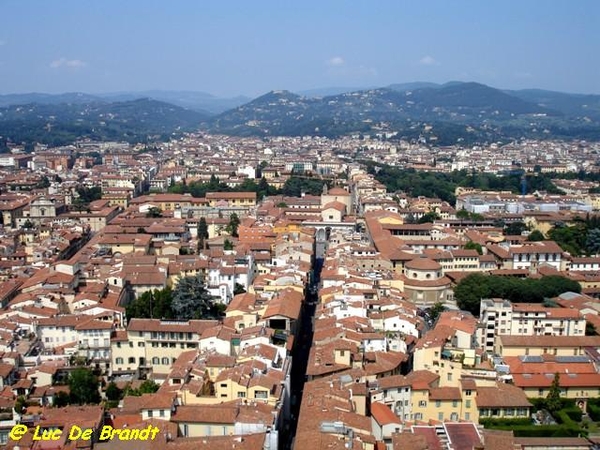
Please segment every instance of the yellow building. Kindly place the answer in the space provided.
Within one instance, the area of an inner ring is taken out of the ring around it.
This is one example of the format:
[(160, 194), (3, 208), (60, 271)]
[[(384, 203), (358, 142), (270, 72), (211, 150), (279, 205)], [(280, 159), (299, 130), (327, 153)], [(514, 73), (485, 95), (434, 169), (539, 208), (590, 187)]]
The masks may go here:
[(219, 205), (220, 202), (225, 202), (229, 206), (233, 206), (252, 207), (256, 206), (256, 202), (257, 196), (255, 192), (208, 192), (205, 197), (211, 207), (215, 207)]

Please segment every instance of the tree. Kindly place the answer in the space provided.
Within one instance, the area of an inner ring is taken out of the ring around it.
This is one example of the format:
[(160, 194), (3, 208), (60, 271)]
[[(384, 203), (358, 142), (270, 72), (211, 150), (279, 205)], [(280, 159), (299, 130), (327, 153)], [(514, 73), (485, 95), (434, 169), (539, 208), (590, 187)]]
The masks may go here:
[(18, 414), (24, 414), (22, 413), (26, 411), (27, 401), (25, 397), (21, 395), (22, 396), (18, 396), (15, 402), (14, 409), (17, 413)]
[(239, 283), (235, 283), (234, 290), (234, 295), (236, 295), (246, 293), (246, 289)]
[(171, 306), (173, 295), (172, 289), (169, 286), (161, 290), (146, 291), (128, 304), (126, 308), (126, 314), (128, 319), (135, 318), (159, 318), (168, 319), (173, 318), (173, 313)]
[(441, 313), (445, 311), (445, 308), (442, 302), (436, 302), (430, 309), (430, 316), (432, 321), (438, 320), (437, 319)]
[(536, 229), (537, 230), (533, 230), (528, 236), (528, 241), (543, 241), (545, 238), (542, 232)]
[(233, 244), (229, 239), (225, 239), (223, 248), (225, 249), (223, 250), (232, 250), (234, 249), (234, 245)]
[(473, 241), (470, 241), (465, 244), (464, 249), (471, 250), (476, 250), (479, 255), (481, 255), (483, 254), (483, 250), (481, 244), (477, 243)]
[(202, 275), (184, 277), (180, 279), (173, 292), (173, 300), (171, 305), (175, 318), (184, 320), (195, 319), (208, 319), (215, 318), (219, 316), (214, 299), (206, 289)]
[(594, 324), (590, 322), (586, 322), (585, 335), (588, 336), (594, 336), (598, 335), (596, 328)]
[(440, 220), (440, 216), (436, 213), (437, 212), (431, 211), (422, 216), (418, 221), (419, 224), (428, 223), (432, 223), (436, 220)]
[(199, 219), (197, 232), (198, 234), (198, 246), (197, 253), (201, 253), (201, 252), (205, 247), (205, 240), (209, 238), (208, 226), (205, 218), (203, 217)]
[(479, 273), (469, 275), (461, 280), (454, 289), (454, 297), (459, 307), (470, 312), (474, 315), (479, 315), (481, 299), (492, 298), (503, 298), (515, 303), (524, 302), (541, 303), (547, 298), (552, 298), (569, 291), (579, 293), (581, 292), (581, 287), (578, 282), (561, 276), (548, 276), (538, 279), (509, 277), (486, 275)]
[(150, 207), (147, 212), (146, 215), (147, 218), (157, 218), (162, 217), (162, 211), (160, 208), (156, 207), (152, 206), (154, 207)]
[(100, 395), (98, 391), (98, 378), (93, 374), (91, 370), (83, 367), (79, 367), (71, 372), (69, 376), (68, 383), (70, 390), (70, 403), (83, 404), (96, 404), (100, 402)]
[(106, 396), (109, 401), (117, 401), (121, 399), (122, 397), (123, 392), (114, 382), (110, 382), (107, 386), (106, 391)]
[(232, 213), (228, 224), (225, 229), (225, 231), (234, 237), (238, 237), (238, 229), (240, 224), (240, 220), (236, 213)]
[(507, 235), (521, 235), (523, 231), (527, 231), (528, 227), (525, 223), (521, 221), (516, 221), (518, 222), (512, 222), (506, 225), (504, 229), (504, 234)]
[(460, 309), (468, 311), (475, 315), (479, 316), (481, 299), (490, 298), (490, 290), (488, 284), (487, 275), (478, 273), (474, 273), (462, 279), (454, 289), (454, 296)]
[(555, 373), (555, 374), (545, 401), (545, 406), (547, 410), (551, 413), (555, 413), (562, 408), (562, 404), (560, 396), (561, 395), (560, 384), (560, 378), (559, 373)]
[(470, 214), (466, 209), (462, 208), (461, 210), (457, 211), (456, 216), (457, 218), (462, 220), (466, 220), (470, 219)]
[(35, 228), (35, 224), (29, 219), (25, 219), (27, 220), (23, 223), (22, 228), (26, 229), (30, 229)]
[(140, 388), (135, 389), (128, 387), (125, 392), (126, 395), (135, 396), (140, 396), (144, 394), (154, 393), (157, 392), (160, 386), (152, 380), (146, 380), (138, 387)]
[(55, 396), (53, 403), (54, 406), (59, 408), (62, 407), (66, 406), (70, 404), (71, 400), (70, 396), (64, 391), (59, 391)]
[(587, 253), (597, 255), (600, 251), (600, 228), (594, 228), (589, 230), (587, 234), (585, 248)]

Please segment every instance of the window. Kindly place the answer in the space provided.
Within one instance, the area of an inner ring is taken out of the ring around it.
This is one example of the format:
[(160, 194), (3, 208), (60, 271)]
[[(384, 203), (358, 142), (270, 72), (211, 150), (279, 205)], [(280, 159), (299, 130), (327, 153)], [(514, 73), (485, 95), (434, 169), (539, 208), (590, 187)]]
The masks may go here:
[(470, 413), (466, 412), (468, 413), (465, 413), (465, 419), (466, 421), (470, 421)]
[(237, 393), (237, 397), (240, 398), (245, 398), (246, 396), (246, 392), (241, 391)]
[(422, 400), (420, 401), (419, 402), (419, 407), (426, 407), (427, 403), (426, 401)]
[(458, 405), (458, 401), (457, 400), (453, 400), (452, 405), (455, 409)]
[(471, 408), (471, 400), (469, 399), (465, 401), (465, 407), (467, 408)]
[(258, 399), (267, 399), (268, 397), (268, 391), (255, 391), (255, 393), (254, 397)]
[(443, 412), (439, 412), (438, 415), (438, 419), (439, 421), (443, 421), (444, 419), (444, 414)]
[(157, 365), (160, 364), (160, 359), (157, 357), (153, 357), (152, 359), (152, 363), (153, 365)]
[(472, 395), (472, 391), (469, 389), (467, 389), (465, 393), (466, 393), (467, 396), (471, 396)]
[(124, 361), (122, 357), (117, 357), (116, 360), (116, 364), (121, 365), (119, 364), (123, 364)]
[(161, 417), (165, 417), (165, 410), (162, 410), (162, 408), (159, 412), (159, 416)]
[(162, 360), (162, 364), (165, 365), (169, 365), (170, 361), (168, 357), (163, 357)]
[(416, 413), (415, 416), (415, 420), (422, 420), (423, 416), (422, 413)]
[(435, 403), (436, 408), (442, 407), (441, 406), (441, 402), (440, 400), (436, 400)]
[(148, 410), (148, 417), (151, 418), (153, 417), (153, 412), (152, 410)]
[(129, 357), (128, 359), (128, 363), (131, 364), (135, 364), (135, 357)]

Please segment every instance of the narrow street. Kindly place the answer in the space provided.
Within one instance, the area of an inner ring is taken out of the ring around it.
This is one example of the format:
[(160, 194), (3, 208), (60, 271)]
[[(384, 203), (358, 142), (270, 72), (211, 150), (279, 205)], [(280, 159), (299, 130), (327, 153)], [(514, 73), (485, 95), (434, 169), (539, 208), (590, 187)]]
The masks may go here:
[(313, 283), (309, 286), (304, 305), (301, 330), (294, 348), (292, 356), (291, 387), (291, 420), (285, 438), (281, 440), (280, 448), (284, 449), (292, 449), (293, 445), (302, 398), (303, 391), (308, 360), (313, 337), (313, 322), (318, 296), (317, 290), (320, 280), (320, 275), (323, 263), (323, 259), (317, 259), (315, 263), (314, 272)]

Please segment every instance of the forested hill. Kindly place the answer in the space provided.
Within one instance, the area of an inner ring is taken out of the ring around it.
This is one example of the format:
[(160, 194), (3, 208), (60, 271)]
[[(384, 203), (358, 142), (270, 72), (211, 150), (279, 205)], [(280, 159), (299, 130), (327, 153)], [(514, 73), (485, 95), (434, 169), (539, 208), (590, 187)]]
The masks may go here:
[(7, 140), (18, 143), (25, 142), (36, 142), (52, 145), (62, 145), (71, 143), (77, 139), (86, 138), (98, 140), (117, 140), (133, 142), (144, 142), (149, 139), (166, 138), (175, 132), (196, 130), (207, 117), (205, 114), (185, 109), (171, 104), (149, 99), (140, 99), (126, 102), (112, 102), (86, 101), (67, 103), (39, 103), (23, 105), (14, 105), (0, 108), (0, 149)]
[(503, 91), (478, 83), (463, 83), (455, 82), (440, 86), (420, 83), (344, 93), (322, 97), (305, 97), (286, 91), (272, 91), (248, 103), (214, 117), (209, 123), (209, 131), (245, 136), (292, 135), (319, 135), (334, 137), (356, 133), (380, 133), (408, 139), (422, 139), (441, 145), (508, 140), (521, 137), (540, 138), (579, 138), (593, 140), (600, 139), (600, 110), (593, 106), (600, 101), (600, 96), (580, 96), (563, 93), (559, 100), (540, 103), (541, 97), (523, 92)]

